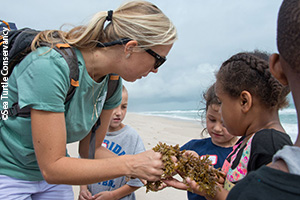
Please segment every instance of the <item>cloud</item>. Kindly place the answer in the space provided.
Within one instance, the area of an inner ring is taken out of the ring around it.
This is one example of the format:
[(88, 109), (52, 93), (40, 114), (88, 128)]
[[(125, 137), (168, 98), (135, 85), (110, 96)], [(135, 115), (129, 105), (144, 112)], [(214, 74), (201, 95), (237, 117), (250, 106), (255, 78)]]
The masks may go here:
[[(282, 0), (263, 1), (259, 0), (253, 0), (249, 1), (243, 0), (238, 1), (234, 0), (221, 0), (207, 1), (191, 0), (187, 1), (181, 0), (149, 0), (155, 4), (170, 18), (177, 28), (179, 38), (174, 45), (168, 56), (168, 60), (159, 70), (158, 74), (151, 74), (145, 79), (140, 80), (134, 83), (124, 83), (128, 88), (130, 97), (129, 101), (133, 102), (130, 108), (134, 110), (153, 110), (157, 109), (196, 108), (199, 104), (203, 92), (214, 80), (214, 72), (221, 64), (225, 60), (235, 53), (242, 51), (250, 51), (258, 49), (270, 52), (276, 52), (276, 20), (278, 11)], [(20, 0), (5, 1), (1, 10), (1, 17), (5, 20), (15, 22), (19, 28), (26, 27), (30, 27), (42, 30), (45, 29), (58, 29), (65, 23), (76, 25), (82, 24), (88, 21), (93, 14), (99, 11), (105, 11), (116, 8), (125, 1), (121, 0), (108, 1), (106, 0), (90, 0), (84, 2), (80, 0), (65, 1), (57, 0), (47, 1), (29, 0), (25, 3)]]
[[(168, 108), (174, 106), (173, 108), (179, 109), (188, 108), (196, 108), (202, 99), (202, 94), (204, 90), (215, 81), (214, 73), (218, 68), (218, 66), (206, 63), (195, 66), (182, 66), (181, 70), (176, 70), (171, 71), (170, 69), (162, 70), (157, 74), (150, 75), (145, 79), (139, 80), (133, 83), (129, 83), (125, 82), (125, 86), (126, 86), (129, 92), (130, 97), (130, 101), (134, 102), (133, 108), (137, 110), (151, 110), (153, 106), (154, 108), (158, 109), (158, 105), (163, 106), (163, 108)], [(168, 67), (166, 66), (162, 66), (162, 69)], [(142, 104), (143, 106), (137, 105)]]

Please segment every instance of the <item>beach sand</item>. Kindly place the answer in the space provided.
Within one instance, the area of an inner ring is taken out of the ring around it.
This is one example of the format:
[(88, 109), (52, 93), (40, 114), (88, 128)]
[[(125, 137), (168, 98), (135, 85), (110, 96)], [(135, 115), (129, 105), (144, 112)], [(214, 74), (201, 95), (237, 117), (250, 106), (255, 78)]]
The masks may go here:
[[(175, 119), (160, 117), (152, 116), (148, 116), (129, 112), (125, 118), (124, 123), (134, 128), (140, 135), (142, 139), (147, 150), (152, 148), (158, 144), (158, 142), (162, 142), (170, 145), (174, 145), (179, 144), (180, 146), (184, 144), (190, 140), (196, 138), (200, 138), (200, 134), (202, 130), (202, 126), (201, 122), (195, 121), (191, 121)], [(136, 200), (163, 200), (167, 199), (178, 200), (182, 200), (187, 199), (186, 192), (172, 188), (165, 188), (164, 190), (156, 192), (151, 192), (146, 193), (145, 186), (136, 191)], [(78, 157), (78, 148), (77, 150), (78, 143), (67, 144), (69, 153), (72, 157)], [(73, 186), (74, 194), (74, 199), (78, 199), (79, 186)]]

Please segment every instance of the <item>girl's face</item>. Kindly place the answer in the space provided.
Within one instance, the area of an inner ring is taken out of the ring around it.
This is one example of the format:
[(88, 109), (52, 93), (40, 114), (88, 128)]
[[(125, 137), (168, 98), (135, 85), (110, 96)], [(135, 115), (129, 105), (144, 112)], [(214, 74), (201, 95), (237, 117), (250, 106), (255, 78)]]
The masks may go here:
[(223, 126), (223, 123), (220, 112), (219, 113), (220, 107), (220, 106), (215, 104), (211, 104), (213, 105), (208, 106), (208, 110), (206, 112), (206, 124), (207, 130), (210, 136), (213, 143), (218, 146), (225, 147), (230, 147), (234, 144), (236, 137), (228, 133), (227, 129)]
[(122, 128), (123, 128), (122, 122), (125, 117), (125, 116), (127, 112), (128, 99), (128, 95), (126, 91), (125, 93), (123, 90), (122, 95), (122, 100), (120, 105), (114, 109), (112, 115), (109, 127), (109, 131), (111, 132), (119, 130)]
[(240, 102), (238, 98), (234, 98), (232, 97), (228, 94), (224, 92), (223, 91), (222, 86), (218, 81), (216, 82), (215, 91), (216, 95), (218, 98), (221, 104), (220, 109), (220, 111), (224, 126), (225, 126), (230, 134), (237, 136), (242, 136), (244, 132), (244, 130), (242, 130), (241, 113), (239, 110), (240, 106)]
[[(123, 79), (130, 82), (133, 82), (137, 80), (147, 76), (150, 72), (157, 73), (158, 71), (159, 70), (154, 68), (156, 62), (156, 58), (144, 50), (140, 48), (139, 49), (139, 50), (133, 52), (128, 59), (128, 61), (124, 71), (120, 74)], [(163, 57), (167, 56), (172, 46), (173, 45), (166, 45), (162, 46), (160, 45), (158, 46), (152, 47), (151, 50)], [(159, 67), (163, 67), (163, 64), (162, 66)]]

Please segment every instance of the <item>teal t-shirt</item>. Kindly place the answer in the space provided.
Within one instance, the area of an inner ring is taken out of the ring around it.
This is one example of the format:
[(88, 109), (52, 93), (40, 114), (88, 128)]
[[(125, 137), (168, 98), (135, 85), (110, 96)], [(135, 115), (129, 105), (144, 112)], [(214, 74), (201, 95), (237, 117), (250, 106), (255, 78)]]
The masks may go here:
[[(122, 93), (122, 82), (120, 78), (119, 86), (114, 95), (105, 102), (107, 91), (108, 75), (99, 83), (95, 82), (88, 74), (81, 52), (75, 49), (78, 60), (79, 70), (79, 87), (77, 87), (74, 95), (70, 101), (65, 104), (65, 99), (70, 86), (69, 68), (64, 58), (57, 52), (46, 47), (41, 47), (29, 54), (20, 64), (16, 66), (8, 81), (8, 99), (0, 99), (0, 106), (6, 100), (10, 108), (13, 103), (18, 102), (21, 108), (27, 106), (39, 110), (55, 112), (65, 112), (67, 135), (67, 143), (71, 143), (83, 139), (89, 132), (103, 109), (112, 109), (116, 107), (121, 103)], [(36, 181), (43, 180), (35, 155), (32, 141), (31, 124), (31, 118), (11, 117), (6, 120), (0, 120), (0, 174), (24, 180)]]

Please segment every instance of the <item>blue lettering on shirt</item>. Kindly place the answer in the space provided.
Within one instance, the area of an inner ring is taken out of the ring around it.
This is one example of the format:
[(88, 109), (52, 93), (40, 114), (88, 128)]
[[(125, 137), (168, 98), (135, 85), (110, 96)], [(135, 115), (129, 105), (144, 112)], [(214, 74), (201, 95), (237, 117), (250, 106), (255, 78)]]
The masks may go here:
[(109, 147), (109, 150), (112, 151), (112, 149), (115, 143), (113, 141)]
[(116, 145), (112, 151), (113, 152), (116, 154), (120, 154), (119, 153), (121, 150), (122, 149), (120, 145), (116, 144)]
[(110, 187), (115, 188), (114, 182), (116, 181), (113, 180), (110, 180), (106, 181), (100, 182), (97, 184)]
[(114, 143), (116, 142), (110, 142), (110, 141), (106, 139), (105, 138), (103, 142), (105, 147), (114, 153), (120, 156), (121, 155), (125, 155), (126, 153), (123, 149), (122, 151), (122, 146), (119, 146), (121, 145)]

